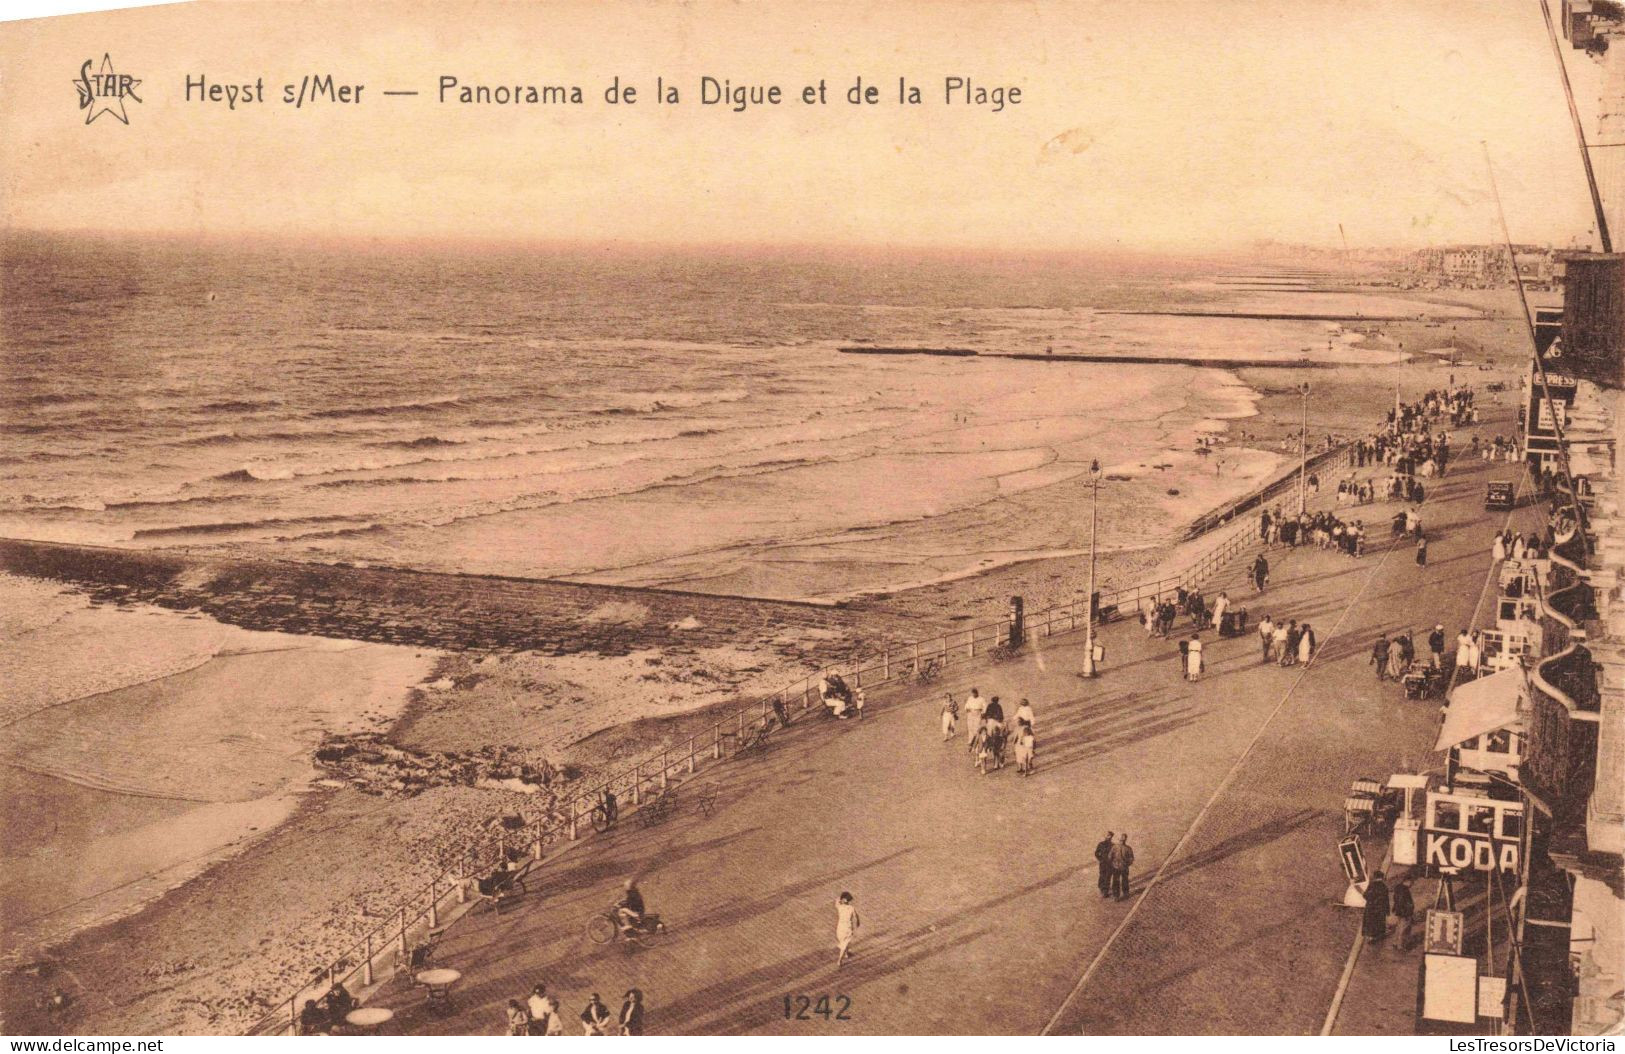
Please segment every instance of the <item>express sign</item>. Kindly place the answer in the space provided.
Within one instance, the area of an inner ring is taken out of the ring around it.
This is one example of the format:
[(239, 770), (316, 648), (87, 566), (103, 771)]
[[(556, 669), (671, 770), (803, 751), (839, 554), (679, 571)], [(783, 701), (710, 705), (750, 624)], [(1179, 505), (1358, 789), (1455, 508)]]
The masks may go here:
[(1423, 861), (1427, 867), (1485, 871), (1504, 871), (1517, 872), (1519, 865), (1519, 843), (1515, 840), (1494, 839), (1484, 835), (1442, 830), (1424, 829), (1422, 833), (1424, 849)]

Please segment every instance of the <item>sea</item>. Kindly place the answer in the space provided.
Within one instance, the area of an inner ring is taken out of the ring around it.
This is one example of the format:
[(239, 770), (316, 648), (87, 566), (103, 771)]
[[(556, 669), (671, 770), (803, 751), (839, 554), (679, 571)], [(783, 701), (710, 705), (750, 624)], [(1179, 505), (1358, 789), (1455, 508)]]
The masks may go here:
[[(1210, 282), (1214, 261), (1121, 256), (969, 256), (947, 253), (581, 248), (7, 233), (0, 245), (0, 535), (117, 546), (169, 547), (782, 596), (831, 597), (962, 573), (1000, 561), (1071, 550), (1080, 542), (1072, 514), (1047, 522), (1031, 501), (1018, 531), (973, 514), (1037, 490), (1075, 485), (1093, 463), (1139, 470), (1251, 411), (1251, 393), (1220, 369), (1000, 360), (985, 355), (1014, 352), (1290, 353), (1324, 339), (1320, 324), (1131, 317), (1110, 312), (1212, 303), (1232, 294)], [(975, 359), (846, 355), (839, 348), (862, 344), (969, 348), (986, 354)]]

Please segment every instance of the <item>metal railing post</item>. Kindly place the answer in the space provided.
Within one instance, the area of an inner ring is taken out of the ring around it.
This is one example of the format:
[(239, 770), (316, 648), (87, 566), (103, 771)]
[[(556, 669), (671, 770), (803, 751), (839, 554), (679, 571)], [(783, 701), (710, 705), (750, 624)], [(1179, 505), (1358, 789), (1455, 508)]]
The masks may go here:
[(573, 841), (578, 839), (578, 818), (579, 798), (572, 797), (570, 804), (569, 829), (569, 838)]
[(399, 910), (399, 954), (403, 962), (406, 961), (408, 955), (406, 929), (407, 931), (406, 910), (404, 904)]
[(660, 779), (662, 790), (666, 789), (668, 785), (669, 759), (669, 750), (663, 750), (662, 755), (662, 766)]
[(634, 805), (641, 805), (641, 789), (642, 781), (641, 762), (637, 762), (634, 767), (634, 778), (631, 797)]
[(373, 971), (373, 937), (370, 931), (366, 937), (366, 958), (363, 971), (363, 982), (365, 986), (371, 986), (374, 980)]
[(430, 886), (430, 896), (428, 917), (430, 928), (435, 928), (439, 926), (438, 909), (438, 886), (437, 879), (432, 878)]
[(695, 770), (695, 737), (691, 734), (687, 763), (687, 771), (691, 776)]

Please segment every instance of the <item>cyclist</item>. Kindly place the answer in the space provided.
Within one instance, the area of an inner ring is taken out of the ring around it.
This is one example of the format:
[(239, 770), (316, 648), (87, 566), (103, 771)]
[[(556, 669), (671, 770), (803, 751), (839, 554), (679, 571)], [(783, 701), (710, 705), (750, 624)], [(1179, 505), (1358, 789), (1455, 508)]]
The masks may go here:
[(646, 908), (642, 896), (634, 879), (627, 879), (624, 883), (624, 893), (614, 909), (622, 937), (629, 938), (642, 923)]

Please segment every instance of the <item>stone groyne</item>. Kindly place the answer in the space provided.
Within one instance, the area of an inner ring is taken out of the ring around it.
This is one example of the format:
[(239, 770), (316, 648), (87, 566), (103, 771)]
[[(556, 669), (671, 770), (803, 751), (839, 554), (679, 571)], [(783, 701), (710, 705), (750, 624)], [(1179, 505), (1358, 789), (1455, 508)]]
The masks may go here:
[(200, 612), (225, 623), (251, 629), (454, 650), (532, 650), (548, 654), (596, 653), (615, 656), (650, 647), (703, 647), (781, 643), (786, 634), (829, 644), (836, 660), (849, 640), (883, 640), (889, 632), (907, 632), (904, 619), (844, 606), (541, 580), (113, 548), (0, 538), (0, 572), (73, 584), (100, 602), (153, 605), (173, 610)]

